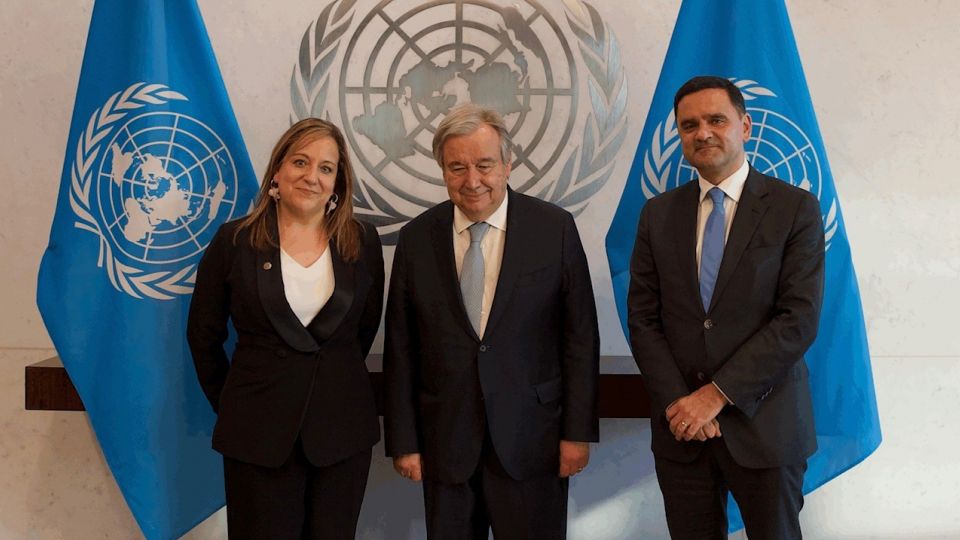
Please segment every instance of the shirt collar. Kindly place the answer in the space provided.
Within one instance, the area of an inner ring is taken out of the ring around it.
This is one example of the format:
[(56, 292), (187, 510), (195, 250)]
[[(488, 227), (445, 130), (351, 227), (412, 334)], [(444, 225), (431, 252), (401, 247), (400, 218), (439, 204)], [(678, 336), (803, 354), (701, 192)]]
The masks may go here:
[(733, 173), (715, 186), (703, 178), (698, 176), (699, 188), (700, 188), (699, 201), (702, 202), (711, 188), (716, 187), (720, 188), (726, 196), (738, 203), (742, 193), (749, 171), (749, 167), (745, 158), (743, 164)]
[[(485, 221), (493, 227), (505, 232), (507, 223), (507, 209), (509, 196), (505, 196), (501, 204)], [(454, 229), (458, 235), (466, 229), (474, 223), (454, 204)]]

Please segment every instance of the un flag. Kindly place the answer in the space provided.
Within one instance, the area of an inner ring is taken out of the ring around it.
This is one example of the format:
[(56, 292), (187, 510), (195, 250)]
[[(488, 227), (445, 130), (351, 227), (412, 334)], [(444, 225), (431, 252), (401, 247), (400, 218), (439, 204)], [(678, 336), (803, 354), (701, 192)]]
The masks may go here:
[(257, 185), (196, 1), (98, 0), (94, 7), (74, 109), (54, 221), (38, 279), (38, 304), (53, 342), (87, 410), (107, 463), (146, 538), (177, 538), (223, 505), (222, 461), (209, 447), (214, 417), (197, 384), (184, 331), (198, 260), (220, 224), (247, 212)]
[[(818, 450), (809, 460), (803, 492), (810, 492), (866, 458), (880, 445), (881, 437), (861, 303), (840, 206), (785, 6), (782, 0), (684, 0), (680, 12), (622, 198), (605, 241), (620, 320), (627, 334), (627, 292), (629, 285), (629, 264), (640, 211), (647, 199), (695, 178), (695, 171), (682, 157), (673, 109), (673, 95), (683, 83), (695, 75), (716, 75), (730, 78), (740, 88), (754, 122), (751, 140), (745, 146), (747, 158), (756, 169), (814, 193), (820, 201), (826, 232), (826, 280), (820, 327), (817, 339), (806, 355), (815, 412)], [(731, 531), (743, 527), (739, 512), (732, 500), (729, 507)]]

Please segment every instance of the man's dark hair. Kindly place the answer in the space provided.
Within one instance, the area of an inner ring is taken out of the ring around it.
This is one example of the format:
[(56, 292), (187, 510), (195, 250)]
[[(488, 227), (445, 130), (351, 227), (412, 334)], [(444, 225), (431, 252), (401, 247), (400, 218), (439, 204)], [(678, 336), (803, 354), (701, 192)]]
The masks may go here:
[(725, 90), (731, 103), (741, 116), (746, 113), (745, 102), (742, 94), (738, 88), (729, 80), (725, 78), (714, 76), (698, 76), (689, 80), (681, 86), (674, 96), (674, 113), (676, 116), (678, 105), (682, 98), (693, 93), (708, 89), (721, 89)]

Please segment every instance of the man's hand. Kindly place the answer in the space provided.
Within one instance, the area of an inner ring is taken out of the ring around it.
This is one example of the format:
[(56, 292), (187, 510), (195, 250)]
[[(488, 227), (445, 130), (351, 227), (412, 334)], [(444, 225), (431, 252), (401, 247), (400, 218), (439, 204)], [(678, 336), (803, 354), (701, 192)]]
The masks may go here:
[[(698, 439), (702, 429), (712, 421), (726, 404), (726, 400), (713, 383), (708, 383), (689, 395), (677, 400), (666, 409), (666, 417), (670, 424), (670, 430), (678, 441), (682, 440), (687, 441)], [(701, 434), (707, 439), (707, 432)], [(719, 434), (719, 424), (715, 429)]]
[(562, 478), (570, 477), (580, 472), (586, 467), (589, 460), (589, 443), (585, 442), (567, 441), (561, 440), (559, 445), (560, 453), (560, 459), (559, 476)]
[(696, 440), (703, 441), (713, 438), (717, 438), (722, 436), (720, 429), (718, 420), (715, 418), (704, 425), (702, 429), (695, 435)]
[(717, 438), (722, 437), (722, 435), (719, 422), (717, 418), (715, 418), (701, 429), (707, 439), (712, 438)]
[(718, 420), (715, 418), (706, 424), (693, 436), (693, 440), (703, 442), (709, 439), (722, 436), (720, 432)]
[(394, 469), (403, 477), (418, 482), (422, 480), (422, 471), (421, 454), (415, 453), (413, 454), (406, 454), (393, 458)]

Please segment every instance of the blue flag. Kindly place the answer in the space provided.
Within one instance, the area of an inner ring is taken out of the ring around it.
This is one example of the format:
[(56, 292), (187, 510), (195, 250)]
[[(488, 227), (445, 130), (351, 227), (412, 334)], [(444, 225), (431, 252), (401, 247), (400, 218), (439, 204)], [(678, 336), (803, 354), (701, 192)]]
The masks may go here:
[(199, 257), (221, 223), (247, 213), (257, 184), (195, 0), (98, 0), (94, 6), (72, 119), (55, 216), (38, 277), (38, 304), (51, 338), (85, 406), (107, 462), (143, 534), (150, 539), (177, 538), (224, 505), (222, 460), (209, 446), (215, 416), (198, 386), (184, 332)]
[[(754, 124), (751, 139), (745, 146), (747, 158), (756, 169), (812, 192), (819, 197), (826, 231), (826, 286), (818, 338), (806, 355), (814, 404), (818, 451), (809, 459), (803, 492), (810, 492), (864, 459), (878, 447), (881, 436), (860, 297), (840, 207), (785, 5), (782, 0), (733, 0), (683, 1), (627, 183), (606, 240), (608, 257), (617, 306), (624, 332), (628, 333), (626, 300), (629, 283), (629, 265), (640, 211), (646, 200), (695, 178), (697, 173), (683, 158), (673, 111), (673, 96), (682, 84), (696, 75), (715, 75), (729, 78), (741, 89)], [(730, 504), (730, 531), (743, 527), (737, 507)]]

